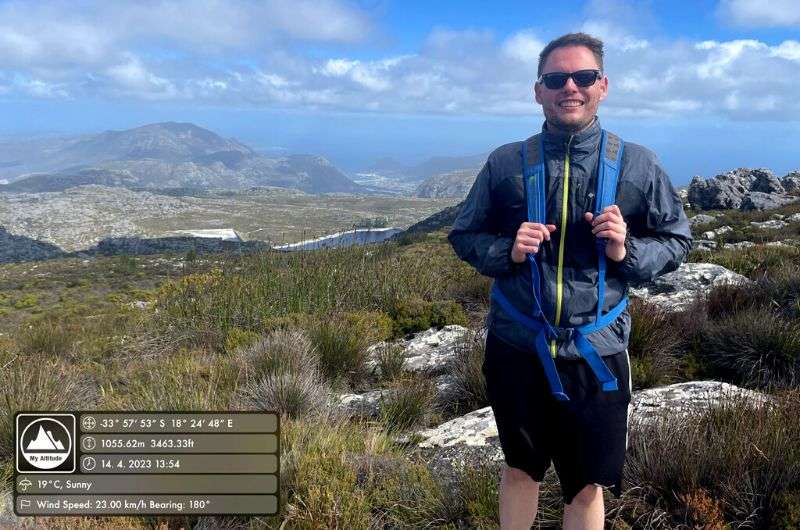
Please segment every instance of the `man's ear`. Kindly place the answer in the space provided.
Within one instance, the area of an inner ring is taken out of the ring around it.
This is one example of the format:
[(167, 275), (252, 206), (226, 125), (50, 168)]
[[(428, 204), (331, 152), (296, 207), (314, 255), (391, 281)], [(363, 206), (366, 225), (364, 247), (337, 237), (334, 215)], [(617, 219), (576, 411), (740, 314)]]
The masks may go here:
[(607, 97), (608, 93), (608, 77), (604, 76), (602, 80), (600, 81), (601, 85), (601, 90), (600, 98), (598, 98), (602, 101)]
[(534, 96), (536, 103), (540, 104), (541, 105), (542, 103), (540, 95), (541, 87), (539, 83), (535, 81), (534, 86)]

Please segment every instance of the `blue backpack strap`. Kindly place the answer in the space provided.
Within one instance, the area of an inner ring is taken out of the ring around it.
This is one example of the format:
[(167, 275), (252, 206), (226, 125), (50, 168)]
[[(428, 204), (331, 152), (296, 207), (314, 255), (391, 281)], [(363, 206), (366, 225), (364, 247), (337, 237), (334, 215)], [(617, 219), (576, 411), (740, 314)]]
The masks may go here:
[[(604, 208), (615, 203), (618, 179), (624, 145), (621, 139), (614, 134), (603, 130), (601, 137), (600, 152), (594, 216), (600, 215)], [(596, 238), (598, 257), (598, 297), (596, 321), (601, 320), (605, 297), (606, 258), (605, 249), (607, 242), (606, 238)]]
[[(596, 238), (598, 258), (598, 295), (597, 310), (595, 322), (578, 328), (575, 338), (575, 345), (587, 362), (605, 391), (618, 390), (617, 380), (595, 349), (584, 335), (600, 329), (610, 324), (623, 312), (627, 305), (627, 295), (620, 302), (605, 315), (602, 314), (605, 298), (606, 257), (605, 250), (607, 242), (606, 238)], [(594, 216), (600, 215), (604, 208), (616, 202), (616, 192), (622, 157), (623, 143), (618, 136), (603, 130), (601, 137), (598, 174)]]
[[(555, 363), (547, 343), (547, 338), (555, 336), (556, 332), (544, 313), (541, 304), (541, 281), (537, 259), (534, 254), (528, 254), (527, 258), (530, 265), (535, 307), (533, 315), (540, 320), (534, 325), (524, 323), (529, 319), (517, 311), (502, 294), (497, 298), (506, 311), (519, 322), (537, 332), (534, 346), (543, 368), (554, 398), (560, 401), (569, 401), (568, 397), (564, 392)], [(544, 155), (543, 135), (537, 134), (522, 143), (522, 155), (523, 177), (526, 198), (528, 222), (545, 224), (546, 220), (546, 173)]]

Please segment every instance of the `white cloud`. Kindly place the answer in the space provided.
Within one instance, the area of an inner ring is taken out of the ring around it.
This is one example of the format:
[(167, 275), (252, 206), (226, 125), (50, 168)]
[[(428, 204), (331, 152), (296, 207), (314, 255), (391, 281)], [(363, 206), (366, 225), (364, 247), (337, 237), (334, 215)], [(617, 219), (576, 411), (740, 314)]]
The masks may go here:
[(725, 19), (739, 25), (754, 27), (764, 26), (771, 27), (788, 26), (786, 27), (800, 26), (800, 0), (722, 0), (719, 5), (718, 12)]
[[(540, 115), (531, 93), (539, 53), (546, 39), (530, 27), (502, 36), (482, 29), (434, 28), (414, 53), (402, 55), (388, 53), (369, 58), (340, 46), (327, 53), (315, 46), (312, 54), (286, 39), (313, 39), (304, 32), (323, 15), (331, 18), (331, 25), (317, 37), (336, 42), (365, 35), (370, 24), (348, 4), (322, 0), (318, 13), (304, 3), (206, 0), (172, 0), (95, 4), (85, 0), (80, 5), (94, 9), (68, 9), (70, 3), (37, 2), (26, 19), (18, 2), (0, 3), (0, 93), (31, 98), (117, 98), (190, 101), (199, 104), (315, 109), (361, 112), (510, 115)], [(707, 115), (752, 120), (800, 120), (800, 104), (793, 81), (800, 78), (800, 41), (791, 39), (775, 45), (751, 39), (692, 42), (645, 38), (635, 25), (615, 24), (606, 16), (610, 13), (625, 21), (626, 4), (595, 1), (592, 16), (580, 27), (607, 40), (605, 68), (610, 80), (610, 93), (601, 108), (601, 115), (656, 118)], [(265, 38), (255, 30), (261, 24), (270, 35)], [(297, 5), (297, 18), (287, 16)], [(44, 36), (42, 27), (54, 30)], [(65, 35), (70, 41), (58, 44)]]
[(129, 54), (125, 61), (109, 68), (106, 72), (109, 78), (115, 82), (115, 90), (125, 95), (130, 95), (147, 99), (169, 99), (179, 95), (178, 91), (170, 80), (158, 76), (148, 70), (138, 57)]
[(540, 53), (545, 46), (543, 42), (536, 38), (532, 31), (528, 30), (518, 32), (506, 39), (502, 45), (502, 50), (506, 55), (523, 63), (534, 66), (538, 65), (538, 57)]

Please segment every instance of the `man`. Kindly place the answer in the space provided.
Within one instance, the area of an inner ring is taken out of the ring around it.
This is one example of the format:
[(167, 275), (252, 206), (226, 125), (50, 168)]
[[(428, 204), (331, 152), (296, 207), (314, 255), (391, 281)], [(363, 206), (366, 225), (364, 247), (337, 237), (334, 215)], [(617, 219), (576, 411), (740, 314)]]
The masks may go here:
[[(552, 461), (560, 480), (565, 504), (563, 525), (565, 529), (602, 529), (605, 516), (602, 486), (611, 486), (613, 494), (620, 496), (622, 470), (627, 443), (627, 415), (631, 392), (630, 363), (627, 348), (631, 322), (625, 303), (628, 284), (652, 279), (677, 268), (691, 248), (692, 238), (681, 201), (652, 151), (624, 140), (616, 145), (621, 151), (600, 152), (603, 133), (595, 112), (608, 93), (608, 79), (603, 73), (603, 42), (584, 33), (573, 33), (550, 42), (540, 54), (534, 93), (546, 117), (539, 137), (498, 147), (480, 171), (448, 238), (457, 254), (483, 274), (494, 278), (483, 371), (505, 458), (500, 490), (500, 520), (502, 529), (529, 529), (535, 520), (540, 482)], [(543, 222), (530, 222), (526, 193), (530, 180), (523, 180), (523, 152), (538, 158), (543, 179)], [(595, 212), (599, 167), (618, 154), (621, 159), (615, 188), (610, 188), (612, 203)], [(588, 327), (601, 321), (601, 313), (609, 315), (603, 326)], [(595, 352), (602, 366), (592, 362), (587, 352)], [(548, 338), (540, 342), (537, 330)], [(598, 309), (599, 292), (605, 292)]]

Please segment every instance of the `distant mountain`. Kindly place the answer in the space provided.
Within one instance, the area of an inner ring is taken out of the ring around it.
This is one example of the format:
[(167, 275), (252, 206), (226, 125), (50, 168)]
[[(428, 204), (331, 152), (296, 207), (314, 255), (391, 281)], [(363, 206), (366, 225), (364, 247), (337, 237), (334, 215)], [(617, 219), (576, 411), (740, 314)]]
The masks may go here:
[(434, 176), (457, 171), (480, 169), (488, 155), (483, 154), (463, 156), (442, 156), (432, 157), (416, 165), (406, 165), (392, 158), (382, 158), (360, 173), (367, 174), (373, 174), (405, 181), (420, 182)]
[(68, 138), (46, 138), (22, 142), (0, 143), (0, 176), (11, 183), (0, 187), (0, 191), (59, 191), (79, 185), (92, 184), (133, 188), (197, 188), (240, 189), (261, 186), (274, 186), (296, 188), (309, 193), (344, 192), (348, 193), (367, 192), (322, 157), (310, 155), (296, 155), (279, 158), (268, 158), (236, 140), (223, 138), (213, 132), (190, 123), (167, 122), (147, 125), (125, 131), (108, 131), (100, 134)]
[(418, 197), (437, 198), (465, 198), (474, 182), (480, 167), (470, 169), (459, 170), (431, 176), (425, 179), (415, 190), (414, 195)]

